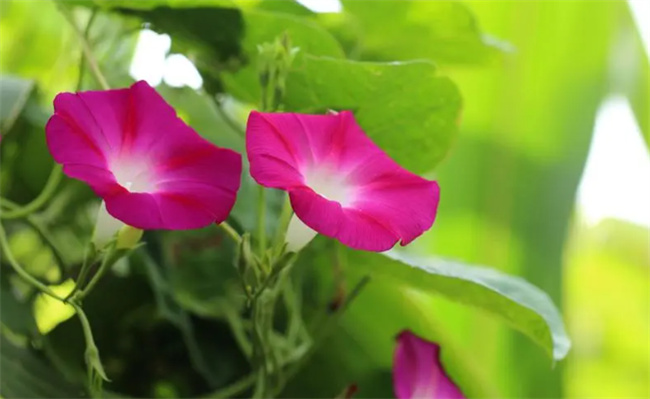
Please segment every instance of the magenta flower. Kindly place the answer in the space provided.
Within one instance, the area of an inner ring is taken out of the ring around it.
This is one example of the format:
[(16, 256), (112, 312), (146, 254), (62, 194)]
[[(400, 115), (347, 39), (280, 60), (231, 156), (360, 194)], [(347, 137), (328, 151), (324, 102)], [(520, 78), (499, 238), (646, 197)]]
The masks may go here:
[[(352, 248), (374, 251), (388, 250), (399, 241), (405, 246), (433, 225), (439, 198), (439, 188), (436, 182), (426, 180), (402, 168), (369, 139), (356, 122), (350, 111), (324, 115), (311, 115), (288, 113), (268, 113), (252, 112), (248, 119), (246, 141), (252, 176), (261, 185), (288, 191), (293, 209), (298, 218), (312, 230), (333, 238)], [(310, 238), (300, 237), (308, 242)]]
[(241, 167), (241, 156), (233, 151), (217, 147), (201, 137), (178, 117), (172, 107), (146, 82), (140, 81), (125, 89), (58, 94), (54, 101), (54, 114), (45, 126), (48, 147), (56, 162), (63, 164), (63, 172), (70, 177), (86, 182), (105, 202), (107, 211), (114, 217), (127, 224), (142, 229), (190, 229), (203, 227), (226, 219), (234, 203), (240, 183)]
[(460, 399), (465, 397), (461, 391), (447, 375), (440, 361), (440, 348), (438, 344), (424, 340), (409, 331), (403, 331), (397, 338), (398, 343), (395, 351), (393, 369), (394, 392), (398, 399)]

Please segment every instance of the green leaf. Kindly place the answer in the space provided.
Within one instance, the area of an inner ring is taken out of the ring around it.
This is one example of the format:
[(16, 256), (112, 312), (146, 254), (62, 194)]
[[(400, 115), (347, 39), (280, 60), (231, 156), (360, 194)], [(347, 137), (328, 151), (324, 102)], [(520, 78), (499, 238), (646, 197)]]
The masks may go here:
[[(174, 295), (167, 279), (158, 266), (148, 255), (140, 254), (142, 267), (150, 282), (158, 310), (161, 316), (175, 326), (182, 334), (189, 358), (194, 368), (208, 381), (215, 386), (223, 383), (223, 360), (215, 361), (213, 344), (211, 340), (201, 339), (199, 332), (190, 316), (174, 299)], [(227, 377), (232, 378), (229, 373), (225, 373)]]
[(286, 33), (291, 37), (292, 45), (307, 53), (337, 57), (342, 57), (343, 53), (337, 41), (325, 30), (312, 22), (286, 14), (253, 9), (241, 9), (218, 7), (203, 7), (180, 8), (160, 7), (150, 9), (140, 9), (129, 6), (115, 9), (120, 13), (136, 16), (151, 24), (153, 29), (172, 35), (174, 39), (173, 46), (193, 59), (204, 78), (209, 91), (222, 91), (221, 80), (223, 79), (230, 93), (246, 102), (257, 103), (260, 97), (257, 73), (257, 46), (265, 42), (269, 42)]
[(347, 259), (355, 268), (367, 270), (374, 277), (391, 279), (430, 293), (440, 294), (452, 300), (484, 309), (502, 318), (512, 326), (527, 335), (548, 352), (554, 360), (561, 360), (566, 356), (571, 346), (570, 340), (566, 333), (561, 316), (547, 294), (524, 280), (489, 268), (465, 265), (461, 263), (437, 258), (412, 256), (395, 250), (380, 254), (347, 250)]
[(5, 135), (10, 130), (26, 103), (34, 87), (34, 81), (8, 76), (2, 76), (0, 79), (0, 104), (3, 104), (0, 108), (0, 134)]
[(4, 334), (0, 334), (0, 345), (2, 349), (0, 353), (0, 372), (3, 376), (0, 380), (0, 395), (4, 398), (76, 398), (86, 396), (82, 387), (68, 382), (65, 377), (50, 365), (33, 350), (27, 347), (22, 347), (8, 339)]
[(241, 47), (241, 43), (244, 32), (244, 24), (241, 12), (237, 9), (204, 7), (198, 8), (180, 8), (160, 7), (144, 10), (129, 8), (116, 8), (119, 13), (135, 16), (151, 24), (153, 29), (162, 33), (167, 33), (174, 36), (173, 45), (175, 49), (185, 52), (194, 59), (200, 69), (210, 66), (219, 69), (226, 69), (237, 66), (244, 61)]
[(12, 333), (26, 336), (37, 332), (36, 323), (32, 311), (32, 298), (19, 298), (19, 292), (13, 288), (10, 279), (12, 273), (7, 270), (3, 270), (0, 274), (0, 321), (3, 327), (8, 328)]
[(455, 85), (447, 78), (438, 76), (432, 63), (424, 61), (397, 63), (370, 63), (302, 55), (296, 59), (287, 83), (287, 93), (285, 98), (286, 110), (297, 112), (323, 112), (328, 109), (341, 110), (353, 110), (358, 121), (367, 134), (398, 163), (416, 173), (431, 171), (446, 154), (456, 133), (456, 125), (461, 103), (460, 95)]
[(237, 4), (231, 0), (139, 0), (135, 1), (131, 0), (68, 0), (67, 3), (74, 5), (88, 6), (91, 4), (95, 6), (106, 8), (126, 7), (136, 9), (148, 10), (163, 6), (174, 8), (199, 7), (201, 6), (224, 7), (236, 8)]
[[(197, 133), (218, 146), (232, 149), (241, 153), (245, 152), (244, 126), (234, 125), (240, 122), (229, 112), (228, 108), (237, 108), (238, 104), (231, 104), (235, 101), (224, 101), (225, 105), (220, 106), (224, 109), (220, 109), (215, 100), (211, 98), (209, 94), (188, 88), (175, 88), (162, 84), (155, 88), (174, 108), (180, 117), (192, 127)], [(226, 117), (232, 118), (227, 122)]]
[[(457, 1), (419, 1), (385, 0), (371, 5), (366, 1), (343, 1), (344, 11), (351, 16), (359, 35), (359, 42), (355, 50), (364, 59), (391, 60), (428, 59), (443, 63), (470, 63), (483, 62), (501, 51), (496, 41), (482, 34), (474, 17), (467, 7)], [(390, 23), (390, 29), (385, 28)]]
[(240, 292), (240, 287), (234, 263), (235, 246), (230, 238), (221, 231), (219, 227), (213, 226), (205, 229), (167, 234), (162, 237), (170, 289), (176, 302), (185, 310), (207, 318), (217, 318), (222, 317), (225, 311), (225, 306), (237, 306), (237, 301), (229, 302), (232, 298), (239, 298), (239, 303), (243, 304), (244, 297)]
[(253, 104), (258, 104), (261, 97), (261, 92), (258, 80), (258, 70), (257, 61), (258, 51), (257, 46), (266, 42), (272, 42), (278, 37), (286, 33), (290, 38), (292, 47), (298, 48), (301, 53), (338, 58), (343, 58), (343, 52), (338, 42), (329, 33), (319, 26), (307, 20), (285, 14), (256, 10), (243, 11), (246, 24), (246, 32), (243, 43), (243, 49), (249, 60), (249, 66), (240, 70), (233, 74), (223, 76), (226, 89), (232, 94), (243, 101)]

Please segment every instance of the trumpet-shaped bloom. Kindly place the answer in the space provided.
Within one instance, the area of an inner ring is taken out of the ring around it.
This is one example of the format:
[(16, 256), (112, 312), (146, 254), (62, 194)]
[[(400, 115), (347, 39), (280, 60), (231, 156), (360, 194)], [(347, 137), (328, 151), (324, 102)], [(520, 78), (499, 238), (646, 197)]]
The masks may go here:
[(393, 369), (394, 390), (397, 399), (460, 399), (464, 397), (461, 391), (447, 375), (440, 361), (440, 347), (435, 343), (427, 341), (408, 331), (403, 331), (397, 338), (398, 343), (395, 351)]
[(56, 162), (63, 164), (63, 171), (67, 176), (86, 182), (105, 202), (108, 213), (126, 224), (142, 229), (190, 229), (203, 227), (226, 219), (233, 205), (240, 184), (241, 168), (241, 156), (233, 151), (217, 147), (201, 137), (178, 117), (172, 107), (146, 82), (140, 81), (125, 89), (58, 94), (54, 101), (54, 114), (45, 126), (48, 147)]
[(316, 232), (332, 237), (353, 248), (374, 251), (388, 250), (398, 242), (405, 246), (433, 225), (439, 199), (439, 188), (436, 182), (424, 179), (402, 168), (368, 138), (356, 122), (350, 111), (324, 115), (310, 115), (290, 113), (268, 113), (252, 112), (248, 119), (246, 141), (252, 176), (261, 185), (288, 191), (293, 209), (299, 219)]

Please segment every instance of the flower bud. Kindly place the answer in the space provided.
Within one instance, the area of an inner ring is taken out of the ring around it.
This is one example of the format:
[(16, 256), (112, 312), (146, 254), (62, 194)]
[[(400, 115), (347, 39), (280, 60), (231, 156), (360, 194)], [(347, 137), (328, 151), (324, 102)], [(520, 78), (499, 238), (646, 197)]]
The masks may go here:
[(119, 231), (117, 235), (116, 245), (116, 249), (130, 249), (137, 245), (141, 238), (143, 234), (143, 230), (128, 225), (124, 225)]

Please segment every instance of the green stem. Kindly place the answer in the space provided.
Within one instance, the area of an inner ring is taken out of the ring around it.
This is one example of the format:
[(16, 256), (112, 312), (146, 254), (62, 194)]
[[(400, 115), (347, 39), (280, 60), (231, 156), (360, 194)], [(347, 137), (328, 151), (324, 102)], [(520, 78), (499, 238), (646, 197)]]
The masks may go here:
[(88, 41), (84, 34), (75, 23), (73, 15), (68, 8), (59, 1), (55, 1), (61, 13), (73, 29), (81, 44), (85, 56), (89, 66), (97, 82), (103, 90), (109, 90), (110, 88), (106, 79), (102, 73), (89, 45)]
[(218, 99), (214, 96), (212, 96), (218, 112), (221, 117), (227, 125), (241, 137), (245, 137), (245, 131), (241, 128), (243, 127), (229, 115), (223, 107), (223, 103)]
[(235, 309), (231, 306), (225, 304), (224, 309), (225, 317), (230, 327), (232, 333), (240, 348), (246, 357), (250, 359), (253, 353), (253, 349), (251, 344), (246, 336), (245, 331), (240, 318)]
[(17, 274), (22, 277), (25, 281), (44, 293), (62, 302), (66, 302), (63, 298), (58, 295), (47, 286), (33, 277), (26, 271), (22, 267), (15, 259), (10, 249), (7, 239), (5, 231), (0, 223), (0, 247), (6, 259)]
[(255, 382), (256, 378), (256, 374), (251, 374), (239, 380), (228, 386), (218, 390), (203, 397), (206, 399), (222, 399), (231, 398), (236, 396), (245, 390), (253, 386)]
[[(24, 220), (38, 233), (41, 238), (50, 248), (56, 261), (62, 276), (65, 271), (65, 267), (66, 263), (63, 256), (54, 239), (44, 224), (33, 215), (27, 215)], [(0, 205), (13, 210), (20, 208), (20, 206), (9, 200), (4, 198), (0, 198)]]
[(225, 221), (219, 224), (219, 226), (232, 238), (234, 242), (238, 244), (241, 243), (242, 239), (241, 235), (228, 223)]
[(75, 300), (72, 300), (67, 303), (74, 308), (81, 324), (86, 345), (86, 349), (85, 354), (88, 371), (89, 384), (92, 390), (101, 394), (101, 386), (97, 387), (96, 383), (102, 384), (100, 379), (98, 382), (93, 373), (97, 372), (102, 379), (108, 381), (108, 379), (101, 363), (98, 349), (95, 343), (90, 323), (85, 313), (79, 303)]
[(280, 264), (274, 265), (270, 273), (266, 278), (262, 284), (255, 292), (253, 298), (253, 302), (257, 301), (260, 297), (267, 289), (271, 289), (272, 287), (277, 281), (276, 279), (286, 270), (290, 270), (297, 257), (297, 253), (290, 253), (287, 260)]
[(83, 263), (73, 289), (68, 296), (69, 299), (78, 292), (84, 285), (87, 279), (88, 274), (90, 271), (91, 267), (97, 259), (97, 254), (95, 250), (94, 243), (90, 242), (87, 247), (85, 251)]
[(115, 262), (121, 258), (123, 254), (123, 251), (115, 250), (114, 246), (110, 246), (104, 256), (101, 264), (97, 271), (93, 276), (90, 281), (75, 297), (80, 301), (85, 297), (93, 290), (96, 285)]
[[(82, 53), (80, 57), (78, 78), (77, 82), (76, 91), (81, 91), (83, 83), (83, 79), (85, 70), (85, 54), (82, 49)], [(88, 41), (90, 29), (97, 15), (97, 9), (93, 8), (90, 16), (87, 22), (84, 30), (83, 35), (84, 40)]]
[[(370, 276), (363, 276), (352, 290), (342, 306), (341, 306), (337, 312), (329, 317), (325, 325), (317, 329), (318, 333), (315, 338), (313, 343), (304, 355), (295, 363), (286, 371), (286, 379), (287, 381), (297, 374), (306, 363), (313, 355), (323, 342), (329, 335), (332, 330), (338, 323), (341, 317), (349, 307), (354, 300), (360, 293), (364, 287), (370, 282)], [(274, 397), (280, 394), (284, 386), (278, 386), (269, 396)]]
[(267, 380), (270, 373), (268, 367), (267, 346), (264, 337), (264, 319), (259, 299), (252, 303), (252, 332), (254, 347), (253, 358), (254, 362), (253, 363), (256, 367), (255, 372), (258, 377), (255, 390), (253, 394), (253, 398), (262, 398), (267, 397), (266, 392)]
[(0, 218), (5, 219), (10, 219), (23, 218), (39, 209), (51, 199), (62, 177), (62, 168), (60, 165), (56, 164), (52, 170), (44, 187), (38, 196), (28, 204), (14, 210), (0, 213)]

